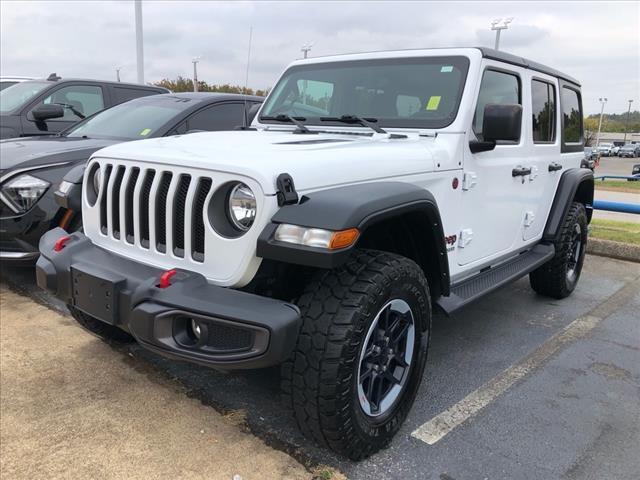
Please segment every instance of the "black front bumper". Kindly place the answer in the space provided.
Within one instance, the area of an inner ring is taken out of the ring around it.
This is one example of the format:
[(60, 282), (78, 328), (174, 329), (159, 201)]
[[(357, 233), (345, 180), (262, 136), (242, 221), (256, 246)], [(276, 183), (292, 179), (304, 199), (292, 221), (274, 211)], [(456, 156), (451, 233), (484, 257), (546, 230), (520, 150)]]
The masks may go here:
[[(225, 370), (247, 368), (261, 368), (281, 363), (288, 358), (296, 342), (301, 319), (298, 308), (293, 304), (209, 284), (202, 275), (179, 269), (167, 288), (159, 288), (159, 279), (165, 271), (144, 265), (114, 254), (96, 246), (83, 234), (76, 232), (59, 252), (54, 249), (57, 240), (69, 234), (62, 229), (57, 228), (46, 233), (40, 240), (40, 256), (36, 267), (37, 281), (39, 286), (53, 293), (60, 299), (92, 316), (130, 332), (142, 346), (163, 355)], [(192, 320), (196, 320), (201, 328), (200, 340), (194, 337), (189, 326)]]

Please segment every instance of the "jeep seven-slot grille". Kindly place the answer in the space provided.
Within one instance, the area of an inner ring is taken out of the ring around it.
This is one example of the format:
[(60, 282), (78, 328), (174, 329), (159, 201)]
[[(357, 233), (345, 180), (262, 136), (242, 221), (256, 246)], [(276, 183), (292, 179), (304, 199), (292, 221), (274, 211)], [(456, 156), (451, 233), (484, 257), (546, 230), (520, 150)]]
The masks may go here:
[(160, 170), (109, 164), (104, 167), (103, 192), (100, 201), (100, 228), (103, 234), (130, 244), (137, 244), (162, 254), (172, 251), (175, 256), (182, 258), (189, 256), (195, 261), (203, 262), (205, 257), (205, 202), (213, 184), (212, 179), (205, 177), (192, 177), (192, 175)]

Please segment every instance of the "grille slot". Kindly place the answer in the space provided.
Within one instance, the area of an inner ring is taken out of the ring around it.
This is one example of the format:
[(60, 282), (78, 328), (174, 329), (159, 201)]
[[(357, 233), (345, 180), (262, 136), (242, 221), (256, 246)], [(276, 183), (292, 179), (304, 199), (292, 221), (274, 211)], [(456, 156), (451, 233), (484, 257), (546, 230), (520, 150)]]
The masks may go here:
[(148, 170), (146, 174), (140, 195), (139, 214), (140, 212), (140, 243), (145, 248), (149, 248), (149, 215), (150, 195), (151, 189), (155, 175), (155, 170)]
[(191, 175), (181, 175), (176, 192), (175, 192), (173, 212), (173, 246), (174, 254), (179, 257), (184, 257), (184, 248), (185, 240), (184, 236), (185, 230), (185, 209), (187, 196), (191, 180)]
[(167, 200), (167, 196), (171, 182), (172, 176), (171, 172), (163, 172), (158, 189), (155, 202), (156, 206), (155, 224), (156, 238), (156, 246), (157, 250), (163, 253), (166, 253), (166, 222)]
[(102, 180), (101, 191), (100, 212), (101, 228), (101, 232), (106, 235), (108, 231), (108, 224), (107, 205), (108, 199), (107, 190), (112, 169), (112, 165), (107, 165), (105, 170), (105, 174)]
[(113, 186), (112, 191), (112, 227), (113, 235), (116, 239), (120, 238), (120, 191), (125, 170), (125, 166), (119, 166), (116, 170), (116, 175)]
[(134, 167), (131, 172), (129, 179), (125, 188), (125, 238), (127, 242), (133, 244), (134, 242), (134, 193), (138, 178), (141, 170), (137, 167)]
[(203, 216), (204, 212), (204, 206), (206, 198), (212, 186), (212, 180), (208, 178), (202, 178), (199, 182), (194, 201), (192, 212), (192, 257), (195, 261), (204, 262), (205, 246), (205, 232)]

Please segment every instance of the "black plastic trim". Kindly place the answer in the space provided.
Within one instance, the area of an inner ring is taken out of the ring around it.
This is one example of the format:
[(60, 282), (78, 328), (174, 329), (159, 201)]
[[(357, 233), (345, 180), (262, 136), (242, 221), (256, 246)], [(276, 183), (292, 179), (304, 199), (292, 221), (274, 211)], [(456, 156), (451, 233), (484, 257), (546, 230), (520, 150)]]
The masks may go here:
[(543, 240), (548, 241), (556, 241), (560, 233), (560, 228), (563, 222), (581, 184), (586, 182), (590, 183), (589, 194), (585, 204), (589, 207), (593, 204), (593, 192), (594, 178), (593, 173), (590, 169), (580, 168), (573, 168), (565, 171), (561, 176), (547, 221), (543, 236)]

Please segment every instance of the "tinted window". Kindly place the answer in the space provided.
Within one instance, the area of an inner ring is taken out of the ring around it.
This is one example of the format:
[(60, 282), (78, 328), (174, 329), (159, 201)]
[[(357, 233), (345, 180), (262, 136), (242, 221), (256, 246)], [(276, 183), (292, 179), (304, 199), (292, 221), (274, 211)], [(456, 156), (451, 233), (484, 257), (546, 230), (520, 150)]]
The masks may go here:
[(562, 91), (563, 127), (563, 139), (565, 143), (576, 143), (581, 142), (582, 136), (582, 117), (578, 93), (574, 90), (563, 86)]
[(57, 119), (47, 120), (50, 121), (69, 121), (76, 122), (97, 112), (104, 109), (104, 105), (102, 89), (98, 86), (78, 85), (74, 85), (60, 88), (44, 99), (42, 103), (47, 104), (57, 104), (63, 106), (64, 110), (64, 116)]
[(478, 98), (473, 124), (473, 131), (480, 140), (482, 137), (482, 130), (484, 115), (484, 109), (487, 104), (521, 104), (520, 84), (519, 79), (516, 75), (492, 70), (486, 70), (483, 75)]
[(15, 81), (0, 81), (0, 91), (3, 90), (8, 87), (16, 84), (17, 83), (19, 82)]
[(113, 88), (114, 100), (114, 104), (119, 104), (133, 99), (156, 94), (160, 92), (157, 92), (143, 89), (115, 86)]
[(24, 82), (18, 83), (0, 91), (0, 112), (4, 113), (13, 111), (23, 106), (34, 98), (39, 93), (53, 84), (50, 82), (26, 81), (28, 82)]
[(90, 138), (140, 139), (156, 136), (159, 128), (172, 121), (176, 117), (181, 115), (182, 111), (194, 105), (192, 100), (168, 96), (152, 96), (127, 102), (103, 111), (73, 127), (67, 131), (66, 135), (70, 137), (77, 137), (86, 136)]
[[(321, 117), (336, 117), (351, 115), (376, 118), (382, 127), (439, 128), (447, 126), (455, 119), (468, 68), (468, 59), (461, 57), (425, 57), (376, 60), (347, 61), (295, 66), (287, 70), (270, 95), (260, 116), (274, 116), (280, 114), (306, 117), (307, 124), (327, 126), (333, 123), (321, 121)], [(265, 124), (272, 121), (262, 120)]]
[(547, 82), (533, 80), (532, 85), (533, 139), (535, 143), (553, 142), (555, 139), (555, 87)]
[(220, 130), (231, 130), (238, 126), (242, 125), (244, 113), (244, 105), (241, 103), (226, 103), (209, 107), (194, 114), (187, 120), (187, 126), (188, 130), (216, 131)]

